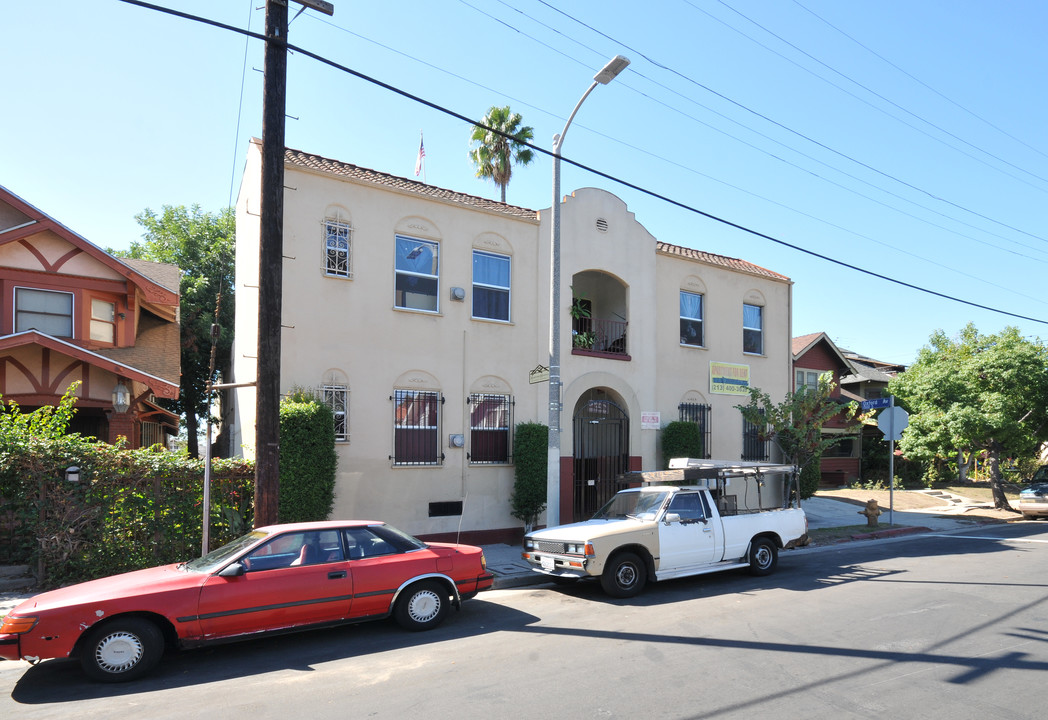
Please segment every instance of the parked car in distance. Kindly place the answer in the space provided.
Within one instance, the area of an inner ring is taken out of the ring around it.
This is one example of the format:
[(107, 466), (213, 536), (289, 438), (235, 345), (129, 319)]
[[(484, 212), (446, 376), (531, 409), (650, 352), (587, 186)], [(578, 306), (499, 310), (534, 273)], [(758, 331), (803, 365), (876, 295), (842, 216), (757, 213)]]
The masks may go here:
[(494, 578), (487, 570), (482, 548), (468, 545), (424, 542), (379, 521), (331, 521), (262, 527), (196, 560), (116, 575), (46, 592), (24, 601), (4, 618), (0, 631), (0, 659), (38, 661), (45, 658), (78, 657), (87, 677), (104, 682), (128, 681), (145, 675), (159, 662), (166, 647), (191, 648), (210, 643), (389, 617), (411, 631), (428, 630), (440, 625), (448, 609), (492, 586)]
[(1025, 518), (1030, 519), (1038, 517), (1048, 516), (1048, 465), (1043, 465), (1032, 476), (1029, 481), (1029, 485), (1020, 491), (1019, 504), (1019, 509)]

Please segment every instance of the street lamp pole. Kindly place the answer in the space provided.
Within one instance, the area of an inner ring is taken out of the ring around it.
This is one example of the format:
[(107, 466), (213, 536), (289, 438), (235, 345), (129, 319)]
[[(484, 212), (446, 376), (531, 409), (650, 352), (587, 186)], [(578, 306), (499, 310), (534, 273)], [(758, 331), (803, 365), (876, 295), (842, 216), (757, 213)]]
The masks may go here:
[(548, 451), (547, 464), (547, 526), (552, 526), (560, 523), (560, 478), (562, 387), (560, 367), (560, 197), (560, 166), (561, 150), (567, 131), (582, 104), (598, 84), (608, 84), (629, 65), (630, 60), (618, 54), (611, 60), (594, 76), (593, 81), (573, 109), (562, 131), (553, 137), (553, 192), (551, 217), (550, 338)]

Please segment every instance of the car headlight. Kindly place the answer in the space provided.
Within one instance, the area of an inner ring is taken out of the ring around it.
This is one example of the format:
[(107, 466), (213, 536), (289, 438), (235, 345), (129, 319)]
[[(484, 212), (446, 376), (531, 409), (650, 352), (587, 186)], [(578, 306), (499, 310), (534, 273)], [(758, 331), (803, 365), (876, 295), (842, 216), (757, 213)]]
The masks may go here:
[(529, 550), (534, 550), (534, 542), (531, 538), (525, 537), (523, 541), (523, 545), (524, 549)]

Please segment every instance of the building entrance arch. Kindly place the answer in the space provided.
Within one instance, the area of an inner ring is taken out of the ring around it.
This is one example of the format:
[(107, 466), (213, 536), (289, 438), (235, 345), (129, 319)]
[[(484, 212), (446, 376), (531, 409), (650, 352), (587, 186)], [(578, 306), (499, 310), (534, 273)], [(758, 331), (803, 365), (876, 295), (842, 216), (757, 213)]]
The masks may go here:
[(628, 413), (604, 389), (594, 388), (583, 394), (576, 405), (573, 416), (573, 522), (587, 519), (625, 485), (617, 479), (629, 470), (629, 454), (630, 442)]

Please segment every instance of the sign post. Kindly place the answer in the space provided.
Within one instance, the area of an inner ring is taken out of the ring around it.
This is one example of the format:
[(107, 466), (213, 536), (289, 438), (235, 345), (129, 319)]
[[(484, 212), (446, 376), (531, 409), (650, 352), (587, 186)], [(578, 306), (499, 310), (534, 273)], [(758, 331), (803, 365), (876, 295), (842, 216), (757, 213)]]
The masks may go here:
[(908, 425), (908, 413), (902, 408), (894, 405), (894, 396), (866, 401), (861, 404), (863, 410), (874, 409), (878, 407), (886, 408), (877, 419), (878, 427), (889, 442), (889, 490), (890, 494), (889, 521), (890, 526), (894, 524), (893, 514), (894, 508), (894, 442), (901, 438), (901, 433)]

